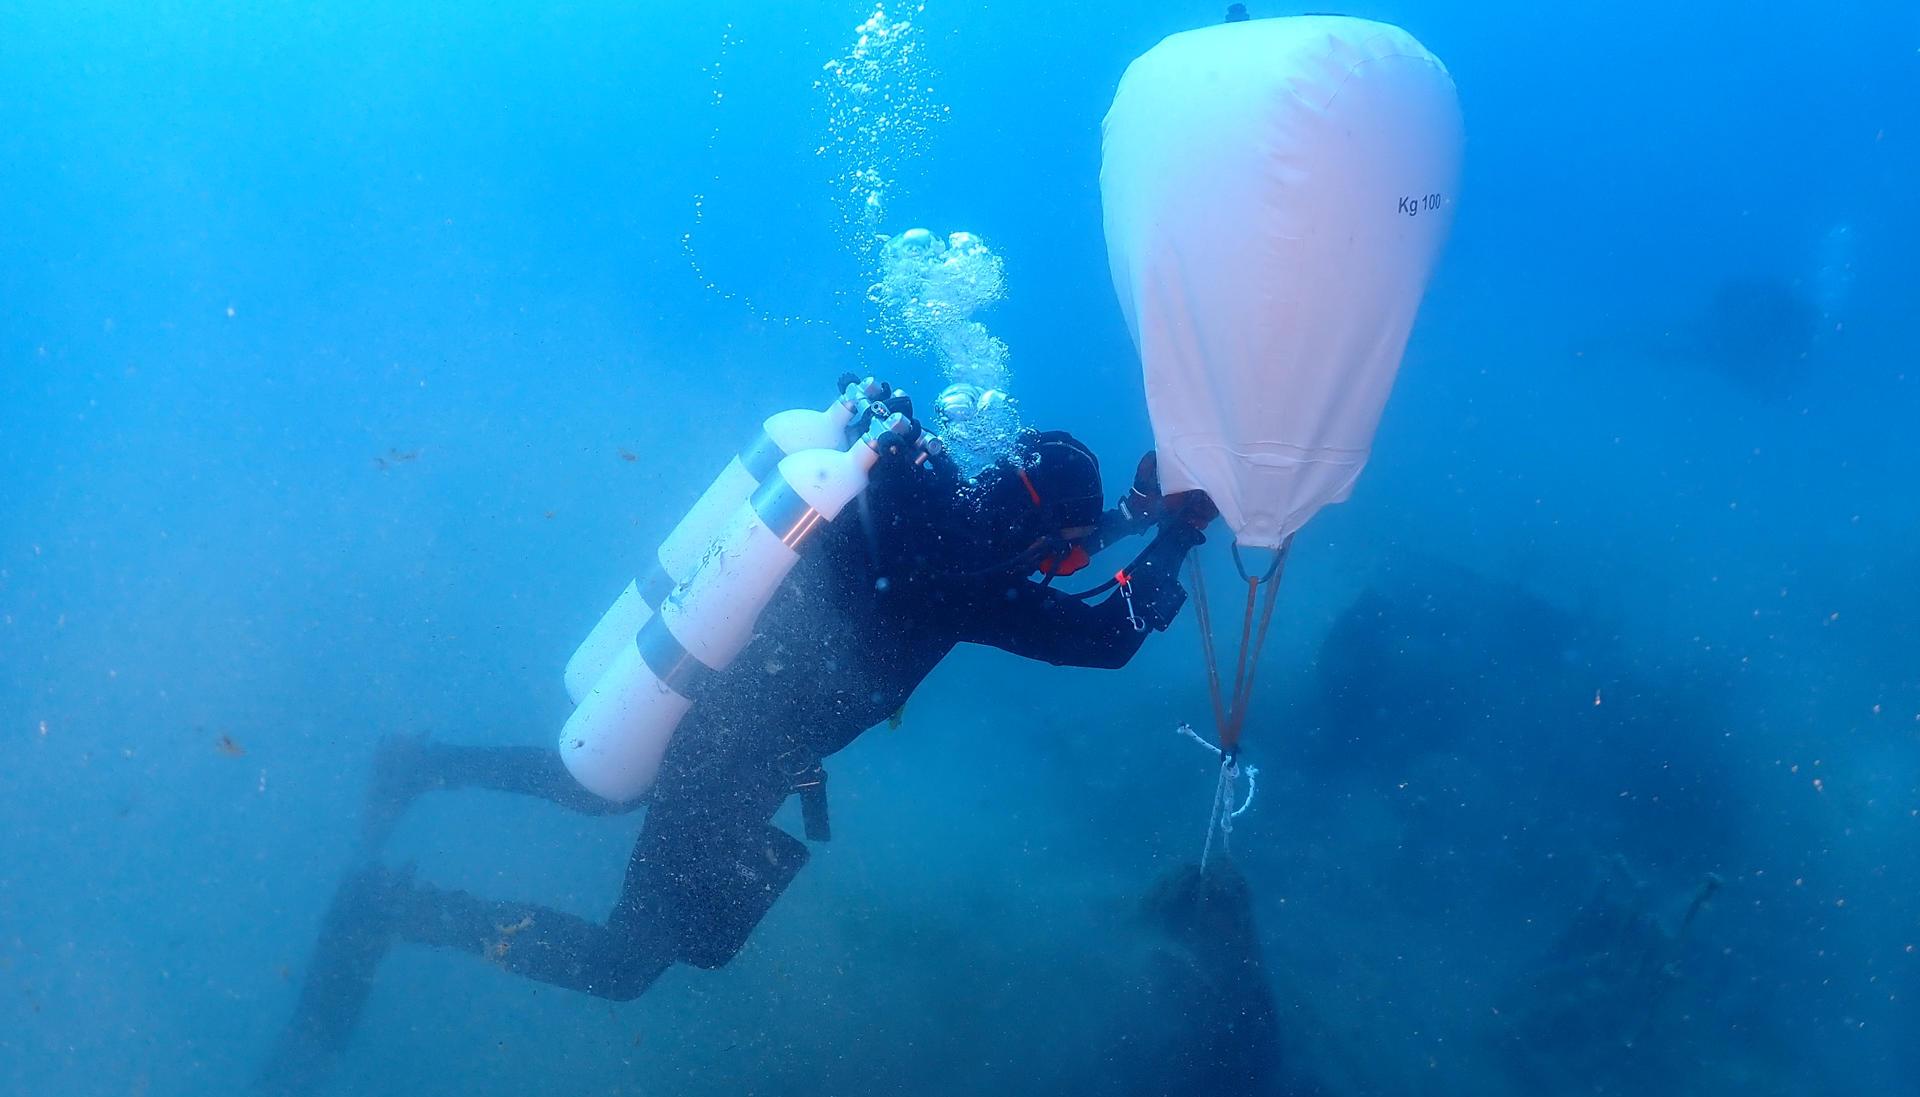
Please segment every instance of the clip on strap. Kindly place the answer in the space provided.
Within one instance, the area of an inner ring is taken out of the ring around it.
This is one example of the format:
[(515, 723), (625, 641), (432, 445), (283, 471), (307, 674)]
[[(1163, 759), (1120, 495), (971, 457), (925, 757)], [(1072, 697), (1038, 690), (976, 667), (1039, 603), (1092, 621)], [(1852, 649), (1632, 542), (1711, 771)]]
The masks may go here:
[(1145, 631), (1148, 626), (1147, 621), (1140, 617), (1135, 609), (1131, 579), (1127, 572), (1123, 570), (1114, 575), (1119, 594), (1123, 598), (1129, 624), (1136, 633)]
[(793, 790), (800, 802), (804, 832), (807, 839), (816, 842), (827, 842), (831, 840), (831, 827), (826, 790), (827, 774), (823, 767), (817, 764), (795, 776)]

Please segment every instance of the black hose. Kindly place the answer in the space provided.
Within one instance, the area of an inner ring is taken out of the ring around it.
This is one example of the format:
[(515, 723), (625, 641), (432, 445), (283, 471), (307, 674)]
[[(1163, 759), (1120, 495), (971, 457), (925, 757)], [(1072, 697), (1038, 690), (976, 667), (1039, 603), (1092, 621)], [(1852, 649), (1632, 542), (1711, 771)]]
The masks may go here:
[[(1084, 601), (1105, 593), (1119, 585), (1119, 574), (1089, 590), (1074, 592), (1063, 592), (1070, 597)], [(1120, 574), (1131, 574), (1141, 563), (1153, 549), (1155, 542), (1150, 540), (1148, 545), (1139, 552), (1125, 567), (1120, 570)]]

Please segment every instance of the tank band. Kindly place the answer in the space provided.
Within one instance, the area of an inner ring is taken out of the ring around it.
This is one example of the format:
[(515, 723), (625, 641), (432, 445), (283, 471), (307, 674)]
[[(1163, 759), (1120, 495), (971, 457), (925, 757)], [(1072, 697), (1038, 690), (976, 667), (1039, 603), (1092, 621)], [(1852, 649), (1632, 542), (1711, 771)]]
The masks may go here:
[(761, 521), (787, 546), (797, 552), (810, 535), (828, 521), (802, 497), (777, 470), (761, 484), (750, 500), (752, 508)]
[(659, 681), (681, 697), (691, 697), (690, 690), (712, 670), (687, 651), (667, 625), (665, 615), (656, 613), (638, 632), (636, 642), (640, 656)]
[(756, 483), (764, 483), (777, 469), (779, 462), (787, 455), (762, 428), (751, 443), (741, 450), (738, 457), (744, 468)]
[(636, 580), (638, 592), (649, 607), (657, 611), (671, 594), (677, 585), (656, 554), (654, 564)]

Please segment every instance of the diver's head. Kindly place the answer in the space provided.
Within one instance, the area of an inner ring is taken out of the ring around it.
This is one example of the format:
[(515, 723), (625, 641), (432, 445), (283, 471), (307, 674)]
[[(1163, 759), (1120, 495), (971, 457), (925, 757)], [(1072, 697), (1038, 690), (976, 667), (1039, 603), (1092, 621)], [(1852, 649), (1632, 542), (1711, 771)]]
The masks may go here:
[(1026, 573), (1037, 570), (1049, 576), (1071, 575), (1089, 563), (1088, 543), (1097, 531), (1105, 504), (1098, 462), (1091, 450), (1065, 431), (1023, 432), (1011, 453), (982, 475), (979, 504), (982, 538), (991, 546), (990, 555), (1004, 562), (1004, 570)]

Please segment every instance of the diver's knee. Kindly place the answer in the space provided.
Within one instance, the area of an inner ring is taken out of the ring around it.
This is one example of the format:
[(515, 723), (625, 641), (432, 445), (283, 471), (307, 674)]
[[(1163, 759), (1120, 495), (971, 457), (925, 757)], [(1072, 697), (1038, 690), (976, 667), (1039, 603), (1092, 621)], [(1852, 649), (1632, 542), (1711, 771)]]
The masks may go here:
[(599, 975), (588, 983), (587, 988), (592, 995), (611, 1001), (629, 1002), (639, 998), (650, 988), (671, 962), (652, 956), (632, 956), (603, 966)]
[(613, 1002), (631, 1002), (645, 994), (657, 979), (663, 969), (652, 969), (644, 971), (622, 971), (596, 981), (588, 987), (594, 996)]

